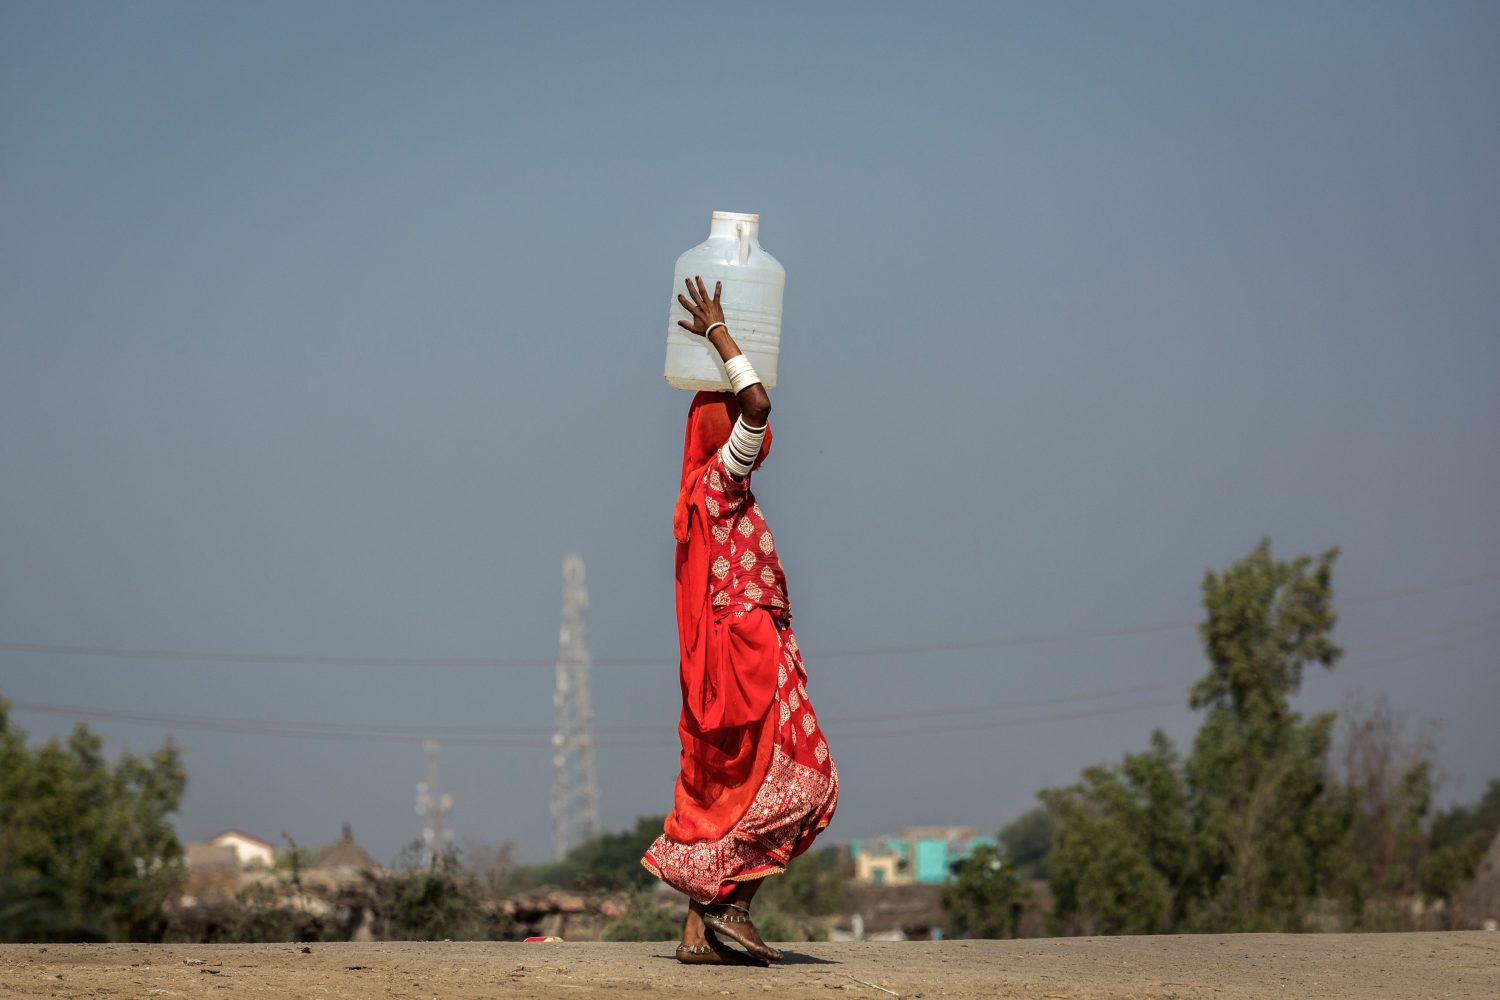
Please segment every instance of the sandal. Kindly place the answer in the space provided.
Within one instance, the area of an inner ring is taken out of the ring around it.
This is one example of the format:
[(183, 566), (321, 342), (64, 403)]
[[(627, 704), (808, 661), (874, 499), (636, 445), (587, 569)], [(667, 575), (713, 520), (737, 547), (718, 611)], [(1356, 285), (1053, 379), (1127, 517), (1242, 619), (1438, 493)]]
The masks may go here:
[(684, 964), (729, 965), (745, 965), (757, 967), (766, 967), (766, 961), (757, 957), (745, 954), (724, 946), (715, 947), (711, 944), (695, 945), (679, 944), (675, 950), (675, 957), (678, 962)]
[[(764, 944), (750, 917), (748, 908), (736, 903), (726, 902), (711, 904), (704, 909), (703, 920), (706, 927), (730, 938), (741, 945), (754, 957), (779, 962), (784, 957), (781, 951)], [(715, 910), (738, 910), (742, 916), (723, 912), (715, 914)]]

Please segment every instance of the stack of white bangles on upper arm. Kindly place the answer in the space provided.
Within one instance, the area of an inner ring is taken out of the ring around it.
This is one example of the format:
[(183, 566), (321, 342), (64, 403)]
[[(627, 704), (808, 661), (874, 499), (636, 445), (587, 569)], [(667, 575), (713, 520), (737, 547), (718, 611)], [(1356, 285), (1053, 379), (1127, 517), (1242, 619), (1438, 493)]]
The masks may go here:
[[(728, 441), (720, 451), (721, 459), (728, 470), (737, 477), (743, 477), (750, 472), (759, 454), (766, 429), (764, 425), (757, 428), (748, 427), (742, 416), (737, 418)], [(761, 381), (746, 357), (741, 354), (727, 360), (724, 366), (733, 392), (737, 394), (747, 387)]]
[(759, 377), (745, 355), (740, 354), (727, 360), (724, 364), (725, 371), (730, 383), (731, 389), (736, 395), (749, 386), (761, 382)]
[(766, 430), (766, 426), (755, 428), (747, 427), (742, 416), (737, 418), (728, 441), (720, 450), (721, 459), (726, 468), (736, 477), (743, 477), (751, 471), (759, 455)]

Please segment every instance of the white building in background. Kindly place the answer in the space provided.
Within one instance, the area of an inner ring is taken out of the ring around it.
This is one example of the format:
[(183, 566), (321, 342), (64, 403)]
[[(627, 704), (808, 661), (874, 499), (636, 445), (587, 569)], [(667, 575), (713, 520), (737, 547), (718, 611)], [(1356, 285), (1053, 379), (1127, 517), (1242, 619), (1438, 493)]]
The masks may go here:
[(215, 847), (228, 848), (233, 849), (240, 869), (263, 868), (272, 868), (275, 862), (275, 849), (274, 844), (238, 830), (230, 829), (208, 839), (206, 843)]

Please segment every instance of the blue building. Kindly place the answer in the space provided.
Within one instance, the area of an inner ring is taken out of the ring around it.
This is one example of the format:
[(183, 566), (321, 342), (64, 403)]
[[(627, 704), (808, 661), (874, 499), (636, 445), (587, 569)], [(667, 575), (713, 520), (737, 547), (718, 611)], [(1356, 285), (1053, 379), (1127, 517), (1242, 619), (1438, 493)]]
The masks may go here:
[(942, 884), (981, 846), (998, 847), (996, 838), (978, 836), (973, 826), (946, 827), (909, 827), (900, 837), (867, 838), (851, 844), (850, 852), (855, 864), (855, 879), (874, 884)]

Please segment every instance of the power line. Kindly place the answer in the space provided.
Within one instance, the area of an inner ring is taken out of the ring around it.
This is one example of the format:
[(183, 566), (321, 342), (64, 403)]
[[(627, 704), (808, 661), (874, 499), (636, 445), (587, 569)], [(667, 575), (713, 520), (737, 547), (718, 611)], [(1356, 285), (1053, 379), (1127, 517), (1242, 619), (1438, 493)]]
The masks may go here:
[[(161, 713), (142, 713), (14, 700), (9, 702), (13, 708), (41, 714), (166, 726), (183, 729), (320, 740), (347, 740), (365, 742), (425, 743), (436, 730), (429, 729), (422, 732), (392, 732), (390, 727), (373, 728), (362, 732), (322, 729), (313, 724), (255, 724), (251, 721)], [(840, 740), (1033, 725), (1161, 707), (1182, 706), (1182, 698), (1168, 700), (1128, 704), (1054, 715), (930, 727), (862, 732), (857, 731), (839, 734)], [(548, 744), (549, 737), (542, 735), (520, 735), (497, 732), (490, 735), (449, 735), (444, 731), (443, 741), (475, 744), (540, 747)], [(650, 727), (660, 735), (650, 738), (607, 739), (599, 741), (613, 747), (665, 746), (675, 743), (674, 734), (665, 732), (662, 726)], [(830, 721), (828, 726), (835, 727), (842, 724)]]
[[(1015, 709), (1083, 702), (1136, 694), (1174, 689), (1184, 690), (1189, 682), (1182, 680), (1170, 680), (1108, 689), (1092, 693), (1081, 693), (1021, 701), (1010, 700), (1003, 702), (961, 706), (940, 709), (905, 711), (873, 715), (849, 716), (825, 720), (832, 724), (858, 722), (898, 721), (907, 719), (949, 717)], [(1401, 645), (1438, 635), (1468, 635), (1477, 628), (1479, 633), (1487, 634), (1491, 625), (1500, 620), (1500, 611), (1456, 624), (1378, 640), (1353, 655), (1364, 656), (1370, 651)], [(1388, 659), (1372, 661), (1364, 660), (1342, 670), (1360, 670), (1400, 660)], [(1452, 642), (1420, 651), (1425, 652), (1439, 651), (1469, 642), (1485, 636), (1477, 633), (1457, 643)]]
[(1048, 644), (1111, 638), (1122, 638), (1169, 631), (1178, 631), (1198, 626), (1196, 621), (1178, 621), (1132, 625), (1088, 630), (1066, 631), (1004, 637), (971, 639), (940, 642), (888, 645), (812, 651), (808, 654), (818, 659), (828, 659), (896, 655), (914, 655)]
[[(554, 732), (552, 728), (382, 725), (378, 726), (316, 722), (261, 720), (197, 715), (90, 708), (20, 700), (8, 700), (13, 707), (42, 714), (83, 717), (229, 733), (315, 739), (416, 743), (438, 736), (446, 742), (515, 745), (535, 745), (551, 741)], [(1002, 710), (1012, 710), (1110, 698), (1122, 694), (1182, 687), (1182, 682), (1173, 681), (1052, 698), (1008, 701), (1002, 704), (876, 716), (835, 716), (823, 720), (829, 725), (837, 726), (874, 721), (890, 721)], [(598, 728), (604, 734), (628, 736), (661, 733), (665, 727), (660, 723)], [(608, 741), (615, 746), (622, 741)]]
[[(164, 727), (304, 739), (420, 743), (435, 736), (452, 743), (509, 746), (540, 746), (551, 739), (551, 729), (523, 728), (382, 726), (244, 719), (93, 708), (14, 700), (14, 708), (41, 714), (102, 719)], [(912, 719), (934, 719), (1101, 700), (1171, 688), (1185, 689), (1186, 681), (1166, 681), (1055, 697), (864, 716), (829, 716), (822, 721), (843, 740), (1007, 728), (1061, 722), (1125, 712), (1185, 705), (1183, 698), (1101, 706), (1064, 713), (921, 726), (839, 732), (843, 727), (874, 722), (896, 722)], [(1433, 629), (1389, 638), (1368, 648), (1377, 649), (1399, 646), (1446, 632), (1448, 639), (1343, 666), (1343, 672), (1373, 669), (1458, 648), (1496, 636), (1498, 612), (1442, 629)], [(671, 740), (661, 724), (600, 728), (600, 732), (627, 738), (607, 738), (601, 742), (613, 747), (666, 746)], [(632, 734), (660, 733), (655, 738), (629, 739)]]
[(42, 714), (104, 719), (131, 723), (227, 733), (336, 741), (413, 743), (419, 744), (436, 735), (447, 741), (521, 746), (549, 741), (552, 730), (456, 730), (440, 727), (342, 725), (330, 723), (290, 722), (168, 713), (143, 712), (61, 705), (13, 699), (6, 699), (13, 708)]
[[(853, 730), (842, 731), (838, 722), (824, 720), (829, 733), (840, 744), (853, 740), (890, 738), (911, 735), (931, 735), (959, 731), (995, 730), (1043, 724), (1053, 724), (1085, 718), (1142, 711), (1147, 709), (1173, 707), (1186, 707), (1184, 699), (1180, 698), (1134, 703), (1048, 715), (937, 726), (915, 727), (868, 731)], [(675, 745), (677, 741), (659, 737), (655, 739), (611, 740), (610, 747), (651, 747)]]
[(1341, 602), (1343, 607), (1357, 607), (1389, 600), (1440, 592), (1492, 581), (1500, 577), (1500, 572), (1488, 572), (1407, 588), (1400, 588), (1366, 595)]
[[(1372, 659), (1363, 659), (1346, 667), (1341, 668), (1343, 672), (1360, 671), (1379, 668), (1396, 663), (1404, 662), (1419, 656), (1426, 656), (1466, 646), (1483, 639), (1500, 637), (1494, 627), (1479, 627), (1466, 630), (1450, 637), (1448, 641), (1427, 645)], [(1413, 635), (1403, 642), (1419, 637)]]
[(1172, 680), (1110, 689), (1091, 694), (1078, 694), (943, 708), (864, 715), (831, 717), (823, 721), (832, 726), (876, 722), (893, 722), (915, 719), (948, 718), (1024, 708), (1043, 707), (1109, 699), (1123, 695), (1185, 689), (1188, 681)]
[[(25, 652), (82, 657), (252, 664), (337, 665), (451, 667), (553, 667), (556, 663), (551, 659), (516, 657), (462, 657), (294, 654), (120, 647), (103, 647), (57, 644), (0, 642), (0, 652)], [(663, 657), (618, 658), (611, 663), (662, 663)]]
[(1186, 708), (1185, 699), (1179, 697), (1168, 700), (1156, 700), (1042, 716), (1013, 719), (991, 720), (933, 726), (911, 727), (873, 732), (840, 732), (830, 723), (838, 742), (867, 738), (888, 738), (901, 736), (1010, 728), (1063, 722), (1108, 715), (1171, 707)]
[[(344, 666), (395, 666), (473, 668), (555, 667), (555, 659), (536, 657), (463, 657), (342, 654), (337, 655), (101, 646), (0, 641), (0, 652), (33, 653), (77, 657), (244, 664), (278, 664)], [(1112, 627), (945, 641), (807, 650), (809, 656), (818, 659), (930, 654), (1120, 638), (1197, 628), (1201, 621), (1187, 619)], [(1486, 573), (1447, 580), (1416, 587), (1379, 592), (1341, 602), (1347, 608), (1472, 586), (1500, 578), (1500, 573)], [(594, 666), (663, 666), (675, 659), (672, 655), (592, 657)]]

